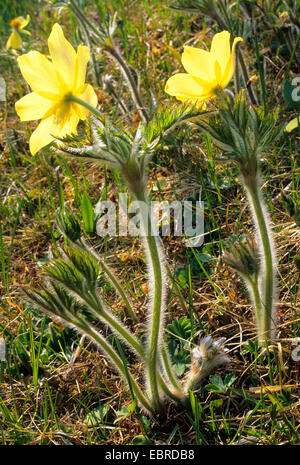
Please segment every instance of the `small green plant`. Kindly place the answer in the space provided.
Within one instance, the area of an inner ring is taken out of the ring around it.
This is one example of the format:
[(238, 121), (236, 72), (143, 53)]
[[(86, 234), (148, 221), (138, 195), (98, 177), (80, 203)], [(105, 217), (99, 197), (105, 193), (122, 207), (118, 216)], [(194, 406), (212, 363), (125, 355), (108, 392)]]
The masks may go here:
[(267, 114), (261, 109), (256, 109), (247, 102), (245, 94), (242, 90), (233, 102), (223, 94), (219, 93), (220, 101), (219, 111), (208, 120), (196, 122), (200, 127), (211, 135), (217, 147), (223, 151), (222, 159), (236, 162), (239, 166), (241, 182), (246, 192), (257, 234), (255, 241), (249, 241), (235, 246), (232, 255), (225, 253), (225, 259), (243, 278), (248, 286), (250, 294), (253, 298), (253, 303), (255, 308), (258, 336), (261, 342), (275, 337), (276, 311), (276, 253), (273, 241), (268, 213), (260, 189), (261, 185), (260, 156), (282, 131), (282, 125), (276, 123), (277, 117), (277, 112)]
[[(165, 409), (166, 400), (192, 407), (196, 425), (200, 414), (199, 406), (191, 392), (198, 389), (212, 370), (230, 361), (224, 348), (225, 337), (215, 341), (209, 336), (202, 338), (189, 355), (191, 367), (187, 374), (181, 378), (189, 364), (186, 347), (176, 347), (172, 341), (167, 345), (164, 328), (168, 268), (160, 240), (156, 233), (157, 219), (151, 207), (151, 195), (148, 189), (148, 165), (152, 155), (165, 136), (180, 124), (191, 121), (213, 139), (223, 153), (223, 158), (238, 163), (242, 182), (250, 204), (257, 235), (257, 245), (252, 241), (236, 244), (233, 251), (226, 256), (228, 262), (245, 280), (253, 299), (260, 343), (274, 336), (276, 285), (276, 261), (268, 217), (260, 191), (260, 156), (279, 133), (280, 128), (276, 123), (276, 113), (272, 114), (256, 108), (248, 103), (245, 90), (235, 96), (229, 91), (223, 90), (235, 75), (235, 53), (237, 53), (246, 84), (248, 72), (236, 45), (244, 39), (236, 36), (231, 47), (230, 32), (235, 35), (237, 24), (230, 21), (230, 15), (224, 15), (228, 29), (214, 36), (210, 52), (187, 46), (184, 61), (188, 72), (176, 74), (168, 80), (166, 91), (187, 103), (173, 110), (160, 110), (152, 118), (144, 105), (133, 75), (113, 42), (116, 20), (115, 16), (106, 18), (99, 30), (87, 20), (75, 1), (71, 0), (63, 3), (70, 8), (82, 27), (88, 43), (97, 40), (103, 50), (115, 59), (125, 78), (141, 122), (135, 131), (129, 131), (105, 118), (97, 107), (97, 97), (91, 85), (85, 82), (86, 67), (91, 53), (86, 46), (78, 46), (77, 53), (66, 39), (60, 26), (54, 25), (48, 41), (52, 61), (37, 52), (30, 52), (17, 58), (22, 72), (34, 91), (16, 102), (16, 109), (22, 120), (41, 119), (39, 126), (31, 135), (30, 146), (32, 154), (50, 143), (55, 143), (55, 153), (94, 163), (118, 173), (125, 183), (132, 199), (139, 203), (139, 217), (148, 272), (149, 292), (147, 312), (148, 322), (144, 341), (117, 316), (112, 313), (106, 301), (104, 289), (107, 279), (121, 298), (132, 320), (139, 321), (126, 291), (108, 264), (87, 242), (76, 219), (68, 209), (62, 209), (57, 218), (57, 226), (66, 239), (66, 245), (60, 249), (60, 256), (43, 265), (45, 279), (40, 289), (24, 288), (25, 294), (37, 307), (85, 335), (99, 346), (128, 385), (132, 400), (131, 407), (120, 411), (123, 416), (133, 412), (140, 406), (153, 415)], [(95, 215), (89, 195), (85, 191), (80, 199), (85, 234), (93, 234), (95, 230)], [(142, 362), (144, 369), (142, 381), (137, 380), (131, 370), (127, 351)], [(223, 381), (215, 377), (212, 390), (224, 393), (230, 388), (234, 380), (228, 377)], [(190, 331), (183, 318), (179, 323), (173, 323), (169, 329), (185, 335)], [(194, 254), (203, 271), (203, 263), (212, 262), (211, 257), (205, 254)], [(81, 137), (76, 133), (79, 120), (87, 120), (85, 135)], [(103, 325), (109, 328), (114, 338), (106, 337), (100, 329)], [(257, 102), (249, 85), (249, 96), (252, 104)], [(100, 408), (96, 414), (101, 420), (106, 413)], [(216, 104), (207, 107), (206, 100), (216, 99)], [(34, 379), (37, 384), (38, 363), (35, 363)], [(215, 2), (202, 2), (207, 7)], [(201, 57), (207, 66), (200, 61), (195, 59)]]
[[(146, 343), (140, 341), (107, 306), (102, 291), (106, 275), (122, 299), (132, 318), (136, 319), (129, 297), (112, 271), (80, 235), (78, 223), (66, 209), (58, 215), (58, 226), (70, 244), (61, 250), (61, 256), (43, 265), (46, 278), (40, 290), (25, 288), (24, 292), (41, 310), (56, 317), (94, 341), (101, 348), (128, 383), (132, 397), (149, 412), (159, 412), (163, 409), (165, 397), (185, 405), (188, 399), (188, 389), (197, 387), (203, 377), (199, 373), (204, 370), (205, 377), (213, 368), (229, 360), (224, 354), (223, 341), (204, 340), (196, 354), (194, 349), (192, 373), (185, 387), (174, 372), (164, 338), (164, 318), (167, 281), (165, 260), (160, 241), (156, 234), (156, 220), (147, 186), (147, 168), (149, 160), (163, 133), (200, 112), (192, 106), (184, 106), (176, 111), (166, 111), (146, 124), (141, 124), (133, 137), (129, 132), (115, 126), (109, 120), (103, 121), (101, 113), (95, 106), (95, 93), (90, 84), (85, 84), (86, 65), (90, 54), (87, 47), (79, 46), (76, 52), (66, 39), (60, 26), (55, 23), (48, 41), (52, 62), (47, 61), (46, 57), (33, 51), (18, 58), (23, 73), (36, 91), (20, 99), (16, 104), (17, 111), (22, 119), (35, 118), (46, 112), (40, 124), (30, 137), (30, 147), (33, 154), (55, 139), (58, 147), (57, 152), (81, 159), (92, 161), (118, 171), (125, 182), (131, 195), (139, 204), (139, 217), (149, 273), (149, 293), (148, 326)], [(90, 321), (92, 319), (104, 323), (127, 345), (132, 353), (143, 361), (145, 387), (137, 382), (130, 372), (127, 359), (117, 339), (117, 347), (113, 346)], [(85, 233), (93, 233), (96, 224), (89, 196), (84, 192), (81, 203)], [(52, 91), (45, 94), (40, 83), (28, 68), (28, 63), (37, 65), (37, 71), (44, 75), (43, 64), (48, 67), (49, 74), (44, 78)], [(80, 136), (67, 134), (76, 132), (79, 119), (85, 119), (90, 111), (93, 115), (89, 123), (86, 143), (82, 143)], [(35, 102), (40, 102), (40, 111), (38, 115), (32, 110)], [(68, 61), (60, 55), (59, 49), (67, 49)], [(52, 78), (55, 74), (58, 78), (58, 82)], [(71, 1), (71, 5), (75, 8), (75, 3)]]
[[(136, 399), (147, 411), (156, 412), (162, 409), (165, 395), (171, 400), (186, 404), (189, 387), (197, 387), (201, 379), (217, 366), (229, 360), (225, 355), (222, 340), (215, 343), (210, 339), (200, 340), (201, 362), (198, 356), (198, 365), (193, 365), (193, 381), (186, 386), (186, 381), (181, 382), (177, 376), (182, 374), (170, 361), (170, 355), (164, 339), (164, 322), (166, 275), (163, 252), (157, 238), (153, 233), (155, 220), (151, 209), (147, 189), (146, 167), (154, 145), (148, 131), (141, 128), (133, 138), (110, 123), (104, 125), (99, 119), (93, 118), (91, 122), (91, 135), (90, 144), (75, 148), (66, 138), (59, 148), (60, 152), (80, 158), (88, 157), (117, 168), (125, 181), (133, 197), (140, 201), (142, 206), (141, 221), (144, 228), (144, 243), (149, 270), (149, 280), (150, 290), (148, 339), (144, 345), (116, 316), (112, 316), (101, 294), (101, 289), (105, 283), (104, 278), (108, 278), (123, 300), (132, 318), (137, 319), (127, 294), (113, 272), (101, 257), (89, 246), (81, 235), (79, 224), (70, 211), (64, 210), (57, 215), (57, 225), (71, 245), (64, 247), (61, 251), (62, 256), (42, 266), (47, 277), (41, 290), (24, 289), (25, 293), (40, 309), (57, 317), (95, 341), (109, 357), (113, 364), (128, 382)], [(143, 360), (145, 368), (146, 391), (136, 382), (122, 358), (89, 321), (90, 317), (98, 320), (111, 328), (131, 350), (133, 354)], [(173, 124), (173, 119), (164, 117), (164, 128)], [(205, 375), (198, 376), (203, 368)]]

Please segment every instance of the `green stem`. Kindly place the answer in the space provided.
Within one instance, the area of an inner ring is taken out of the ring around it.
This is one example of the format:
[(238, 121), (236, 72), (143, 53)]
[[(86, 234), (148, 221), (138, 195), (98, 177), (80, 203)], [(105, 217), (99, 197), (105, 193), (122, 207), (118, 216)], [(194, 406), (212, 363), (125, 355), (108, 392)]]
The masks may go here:
[(181, 387), (178, 382), (173, 372), (167, 349), (165, 345), (166, 344), (163, 344), (162, 351), (162, 358), (166, 372), (167, 375), (172, 384), (181, 397), (183, 396), (183, 392)]
[[(131, 333), (116, 320), (109, 315), (103, 308), (99, 314), (99, 316), (103, 318), (110, 326), (118, 332), (123, 339), (127, 341), (129, 345), (133, 347), (137, 353), (141, 356), (144, 361), (147, 362), (147, 358), (144, 349), (140, 343), (135, 339)], [(166, 384), (162, 377), (158, 371), (157, 376), (158, 382), (162, 389), (168, 396), (174, 400), (178, 401), (181, 399), (176, 394), (172, 393)], [(177, 391), (180, 392), (181, 390), (177, 384)]]
[[(126, 370), (123, 363), (122, 359), (117, 355), (113, 349), (100, 334), (90, 327), (85, 328), (86, 333), (99, 344), (119, 370), (125, 378), (126, 380), (128, 376), (128, 369)], [(133, 391), (137, 398), (144, 407), (151, 412), (153, 412), (153, 408), (143, 394), (135, 380), (130, 375), (130, 380), (132, 387)]]
[[(142, 405), (148, 410), (153, 413), (154, 413), (153, 407), (149, 401), (144, 395), (137, 383), (128, 372), (128, 368), (124, 366), (124, 364), (122, 360), (112, 347), (91, 324), (79, 316), (74, 316), (68, 308), (61, 301), (61, 304), (64, 310), (63, 314), (57, 315), (65, 321), (69, 323), (77, 329), (80, 333), (88, 336), (92, 339), (99, 344), (102, 349), (108, 356), (112, 362), (121, 373), (124, 377), (127, 382), (130, 375), (130, 380), (132, 388), (137, 398)], [(42, 310), (55, 316), (56, 314), (51, 308), (41, 307)]]
[(255, 309), (258, 332), (260, 332), (260, 331), (262, 327), (262, 323), (261, 319), (262, 317), (261, 310), (261, 303), (262, 305), (259, 289), (258, 282), (257, 278), (255, 281), (250, 279), (245, 279), (251, 289), (252, 293), (253, 301)]
[(150, 326), (150, 334), (148, 344), (148, 377), (151, 399), (157, 410), (161, 408), (157, 381), (158, 363), (158, 346), (160, 337), (161, 325), (161, 316), (163, 304), (163, 284), (164, 286), (162, 265), (156, 237), (153, 233), (153, 228), (151, 212), (149, 201), (145, 192), (136, 193), (136, 199), (143, 203), (143, 207), (141, 209), (141, 219), (145, 233), (145, 240), (149, 254), (149, 260), (151, 268), (150, 274), (154, 289), (153, 290), (152, 304)]
[(262, 291), (264, 296), (262, 309), (263, 313), (261, 320), (260, 337), (263, 341), (269, 339), (272, 335), (272, 328), (274, 288), (275, 281), (274, 270), (274, 261), (272, 251), (271, 239), (269, 233), (267, 222), (266, 214), (264, 210), (259, 190), (258, 182), (256, 181), (249, 183), (245, 182), (247, 188), (249, 199), (252, 205), (255, 218), (262, 247), (263, 252), (264, 266), (263, 271), (264, 275), (262, 281), (263, 287)]
[(103, 115), (99, 110), (91, 105), (87, 102), (77, 97), (72, 94), (70, 94), (66, 97), (66, 101), (69, 102), (73, 102), (81, 105), (88, 109), (88, 110), (96, 116), (101, 118)]

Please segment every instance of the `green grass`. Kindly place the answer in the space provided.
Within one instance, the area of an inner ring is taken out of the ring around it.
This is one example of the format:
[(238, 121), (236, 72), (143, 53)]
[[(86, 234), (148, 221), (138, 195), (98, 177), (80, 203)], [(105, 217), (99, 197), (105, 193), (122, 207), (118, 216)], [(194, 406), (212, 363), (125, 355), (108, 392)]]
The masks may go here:
[[(191, 398), (191, 411), (180, 411), (171, 405), (166, 417), (149, 419), (137, 409), (124, 384), (93, 345), (26, 304), (20, 291), (20, 285), (41, 283), (40, 265), (59, 252), (62, 239), (55, 227), (55, 212), (64, 206), (70, 208), (84, 225), (90, 221), (87, 204), (95, 207), (100, 197), (114, 199), (124, 186), (117, 173), (65, 158), (47, 149), (33, 157), (29, 154), (28, 139), (36, 123), (20, 123), (14, 109), (14, 102), (28, 91), (18, 68), (15, 54), (5, 52), (5, 44), (10, 32), (9, 23), (14, 16), (31, 14), (31, 21), (28, 27), (32, 35), (24, 38), (24, 52), (34, 49), (46, 53), (46, 40), (54, 21), (59, 22), (74, 45), (85, 41), (78, 33), (76, 19), (65, 10), (58, 15), (54, 5), (45, 0), (40, 7), (33, 1), (0, 1), (0, 19), (1, 43), (0, 74), (7, 82), (7, 103), (0, 102), (1, 125), (0, 140), (2, 151), (0, 159), (0, 289), (1, 301), (0, 334), (6, 341), (7, 361), (0, 361), (0, 443), (5, 444), (128, 444), (141, 434), (153, 444), (234, 444), (241, 443), (280, 444), (299, 444), (299, 385), (296, 362), (291, 359), (292, 339), (300, 336), (300, 280), (294, 257), (299, 253), (299, 229), (279, 196), (284, 191), (295, 203), (299, 202), (299, 138), (296, 131), (285, 137), (266, 154), (263, 163), (264, 182), (263, 189), (270, 210), (278, 252), (279, 274), (279, 340), (269, 348), (259, 348), (255, 341), (255, 328), (246, 289), (237, 277), (219, 258), (227, 243), (253, 229), (244, 194), (237, 178), (237, 167), (219, 162), (219, 154), (210, 138), (187, 126), (166, 137), (164, 144), (155, 154), (150, 167), (150, 181), (153, 198), (179, 200), (194, 198), (201, 188), (205, 205), (205, 245), (199, 250), (185, 248), (178, 237), (166, 237), (164, 241), (168, 262), (183, 295), (186, 312), (177, 297), (174, 282), (170, 287), (166, 321), (168, 342), (172, 351), (172, 361), (178, 370), (184, 370), (188, 363), (190, 342), (197, 343), (201, 331), (215, 338), (227, 337), (232, 363), (219, 369)], [(174, 50), (181, 54), (183, 44), (208, 44), (218, 28), (200, 14), (186, 14), (166, 8), (172, 1), (110, 1), (91, 0), (82, 2), (88, 17), (100, 17), (106, 2), (111, 10), (118, 13), (117, 41), (124, 58), (139, 74), (142, 97), (150, 108), (151, 92), (161, 106), (177, 103), (165, 94), (164, 85), (170, 75), (181, 68)], [(277, 1), (253, 10), (258, 34), (250, 33), (246, 43), (245, 54), (254, 82), (260, 105), (271, 110), (278, 108), (280, 121), (290, 121), (297, 111), (287, 106), (281, 91), (283, 75), (290, 80), (300, 74), (297, 60), (290, 61), (289, 42), (281, 16), (286, 9), (285, 2)], [(99, 238), (89, 230), (87, 234), (90, 242), (106, 255), (131, 297), (142, 323), (135, 330), (142, 337), (145, 330), (145, 303), (147, 296), (147, 271), (140, 241), (126, 237), (99, 242)], [(100, 86), (95, 87), (104, 114), (133, 132), (136, 126), (136, 113), (126, 86), (115, 65), (106, 56), (98, 54), (96, 63), (100, 76), (109, 75), (116, 95)], [(112, 310), (126, 319), (125, 308), (108, 285), (104, 295)], [(138, 374), (142, 370), (138, 361), (130, 359), (131, 368)], [(123, 116), (118, 105), (122, 100), (129, 112)], [(90, 68), (87, 79), (94, 84), (94, 73)]]

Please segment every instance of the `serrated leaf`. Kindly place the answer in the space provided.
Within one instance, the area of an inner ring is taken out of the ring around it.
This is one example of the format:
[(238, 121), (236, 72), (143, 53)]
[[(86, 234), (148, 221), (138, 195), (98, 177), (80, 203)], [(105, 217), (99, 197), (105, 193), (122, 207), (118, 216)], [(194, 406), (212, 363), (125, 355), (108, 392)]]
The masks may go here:
[(217, 374), (216, 374), (209, 376), (210, 383), (205, 386), (206, 389), (213, 392), (225, 394), (230, 388), (233, 384), (236, 379), (236, 376), (232, 374), (225, 375), (224, 382), (221, 376)]
[(188, 340), (191, 336), (191, 324), (190, 320), (186, 317), (183, 317), (182, 319), (176, 320), (170, 325), (168, 327), (168, 331), (173, 334), (181, 338), (182, 339)]

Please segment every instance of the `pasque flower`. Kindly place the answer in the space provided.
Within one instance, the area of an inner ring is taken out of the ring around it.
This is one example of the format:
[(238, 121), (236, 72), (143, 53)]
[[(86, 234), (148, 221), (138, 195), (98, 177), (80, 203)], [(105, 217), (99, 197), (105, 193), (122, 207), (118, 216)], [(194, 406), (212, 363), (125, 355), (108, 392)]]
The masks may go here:
[(168, 79), (165, 88), (166, 92), (181, 101), (190, 101), (200, 105), (215, 96), (218, 87), (225, 88), (232, 79), (235, 67), (235, 50), (237, 43), (244, 40), (240, 37), (235, 38), (231, 49), (230, 42), (230, 34), (227, 30), (214, 35), (212, 42), (210, 52), (197, 48), (189, 46), (184, 47), (184, 51), (182, 57), (182, 64), (187, 73), (179, 73)]
[(77, 98), (93, 107), (97, 107), (97, 97), (91, 85), (85, 83), (86, 69), (90, 54), (89, 50), (86, 46), (78, 45), (77, 53), (72, 46), (65, 38), (60, 26), (55, 23), (48, 40), (48, 46), (51, 59), (37, 51), (32, 51), (19, 57), (18, 62), (21, 72), (33, 91), (17, 101), (15, 105), (16, 111), (22, 121), (41, 119), (40, 123), (30, 137), (30, 150), (33, 155), (39, 150), (50, 143), (57, 137), (61, 138), (71, 134), (77, 134), (77, 127), (79, 120), (85, 120), (90, 110), (72, 100), (72, 97)]
[(24, 33), (30, 35), (30, 32), (29, 32), (23, 29), (28, 25), (31, 16), (27, 15), (25, 20), (25, 18), (21, 16), (14, 18), (10, 23), (11, 28), (12, 26), (13, 31), (10, 36), (6, 44), (6, 48), (7, 50), (10, 48), (17, 49), (21, 48), (22, 44), (22, 39), (18, 31), (20, 30)]

